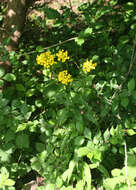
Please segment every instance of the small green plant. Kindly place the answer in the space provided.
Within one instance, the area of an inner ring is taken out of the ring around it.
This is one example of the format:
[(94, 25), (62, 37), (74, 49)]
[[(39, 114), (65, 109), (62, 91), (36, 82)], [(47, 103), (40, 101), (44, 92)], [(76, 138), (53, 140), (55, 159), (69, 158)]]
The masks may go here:
[(4, 167), (3, 166), (0, 170), (0, 189), (3, 190), (15, 190), (15, 188), (13, 187), (15, 183), (15, 181), (13, 181), (13, 180), (9, 178), (9, 174), (8, 170)]
[[(1, 44), (0, 51), (4, 52), (1, 57), (2, 61), (9, 60), (12, 65), (12, 72), (7, 72), (0, 67), (0, 85), (2, 88), (0, 94), (0, 165), (1, 169), (0, 178), (0, 185), (3, 190), (16, 188), (21, 189), (24, 183), (28, 183), (26, 175), (32, 172), (44, 178), (45, 186), (37, 187), (40, 189), (54, 190), (55, 187), (59, 190), (95, 190), (101, 187), (105, 190), (115, 190), (136, 189), (135, 174), (136, 148), (135, 144), (136, 126), (136, 114), (135, 110), (136, 92), (136, 70), (134, 69), (136, 58), (135, 19), (135, 3), (130, 2), (119, 5), (117, 0), (113, 0), (104, 5), (102, 1), (82, 4), (79, 8), (79, 14), (75, 14), (68, 8), (64, 8), (61, 15), (58, 11), (51, 8), (37, 5), (36, 9), (45, 12), (46, 16), (44, 20), (35, 17), (31, 23), (27, 20), (29, 32), (37, 36), (29, 36), (24, 32), (20, 41), (18, 51), (7, 52), (4, 46), (8, 44), (8, 40)], [(48, 26), (51, 20), (52, 25)]]

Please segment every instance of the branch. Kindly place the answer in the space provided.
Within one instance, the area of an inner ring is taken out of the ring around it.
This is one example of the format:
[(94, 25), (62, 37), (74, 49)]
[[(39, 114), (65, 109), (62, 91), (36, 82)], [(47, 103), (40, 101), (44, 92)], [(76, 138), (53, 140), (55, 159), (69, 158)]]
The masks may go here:
[(127, 153), (127, 148), (126, 141), (124, 145), (125, 159), (125, 173), (126, 181), (128, 186), (128, 190), (130, 190), (130, 186), (131, 188), (130, 183), (130, 182), (128, 178), (127, 164), (127, 158), (128, 160)]
[[(53, 45), (43, 48), (45, 50), (49, 49), (50, 48), (56, 47), (56, 46), (64, 44), (70, 41), (72, 41), (76, 39), (78, 37), (75, 37), (71, 38), (62, 42), (57, 43)], [(21, 53), (21, 55), (32, 54), (38, 52), (36, 50), (26, 53)]]

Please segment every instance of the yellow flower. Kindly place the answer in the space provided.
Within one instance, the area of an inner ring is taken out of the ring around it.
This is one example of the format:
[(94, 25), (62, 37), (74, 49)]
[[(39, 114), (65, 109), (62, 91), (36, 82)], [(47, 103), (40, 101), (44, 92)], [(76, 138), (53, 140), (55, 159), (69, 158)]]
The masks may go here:
[(58, 61), (62, 61), (64, 63), (68, 58), (69, 60), (68, 51), (64, 51), (63, 49), (61, 50), (58, 51), (60, 52), (56, 53), (57, 58), (58, 56)]
[(52, 52), (48, 51), (47, 52), (41, 53), (38, 57), (37, 55), (37, 59), (36, 57), (37, 64), (42, 65), (47, 68), (49, 68), (53, 65), (57, 63), (57, 62), (54, 61), (55, 56), (50, 53)]
[(61, 71), (58, 76), (58, 80), (63, 84), (67, 85), (68, 83), (73, 81), (73, 80), (70, 74), (69, 75), (67, 70), (63, 70), (65, 71)]
[(88, 58), (83, 64), (83, 71), (86, 72), (91, 72), (89, 71), (94, 70), (97, 65), (97, 63), (92, 63), (92, 60), (88, 61)]

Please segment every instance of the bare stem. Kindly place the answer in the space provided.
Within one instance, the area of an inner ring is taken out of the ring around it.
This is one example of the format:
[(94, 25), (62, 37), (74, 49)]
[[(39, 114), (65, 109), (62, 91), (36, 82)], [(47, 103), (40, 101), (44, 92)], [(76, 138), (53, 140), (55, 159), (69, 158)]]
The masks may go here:
[(124, 145), (125, 159), (125, 176), (128, 187), (128, 190), (130, 190), (130, 182), (128, 178), (127, 164), (127, 158), (128, 160), (127, 153), (127, 148), (126, 141)]

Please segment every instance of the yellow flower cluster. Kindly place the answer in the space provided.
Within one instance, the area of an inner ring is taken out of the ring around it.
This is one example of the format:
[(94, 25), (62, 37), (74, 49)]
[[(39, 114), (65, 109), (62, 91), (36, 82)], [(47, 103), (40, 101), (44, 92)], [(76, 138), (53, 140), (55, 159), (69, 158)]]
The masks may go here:
[(65, 71), (60, 72), (58, 76), (58, 79), (61, 83), (67, 85), (70, 81), (71, 83), (73, 79), (72, 78), (70, 74), (69, 75), (67, 70), (63, 70)]
[(89, 71), (94, 70), (97, 65), (97, 63), (92, 63), (92, 60), (88, 61), (88, 58), (83, 64), (83, 71), (86, 72), (91, 72)]
[(69, 60), (68, 51), (64, 51), (63, 49), (61, 50), (58, 51), (60, 52), (56, 53), (57, 58), (58, 56), (58, 61), (62, 61), (64, 63), (68, 58)]
[(49, 68), (53, 65), (57, 63), (57, 62), (54, 61), (55, 56), (50, 53), (52, 52), (48, 51), (47, 52), (41, 53), (38, 57), (37, 55), (37, 59), (36, 57), (37, 64), (42, 65), (47, 68)]

